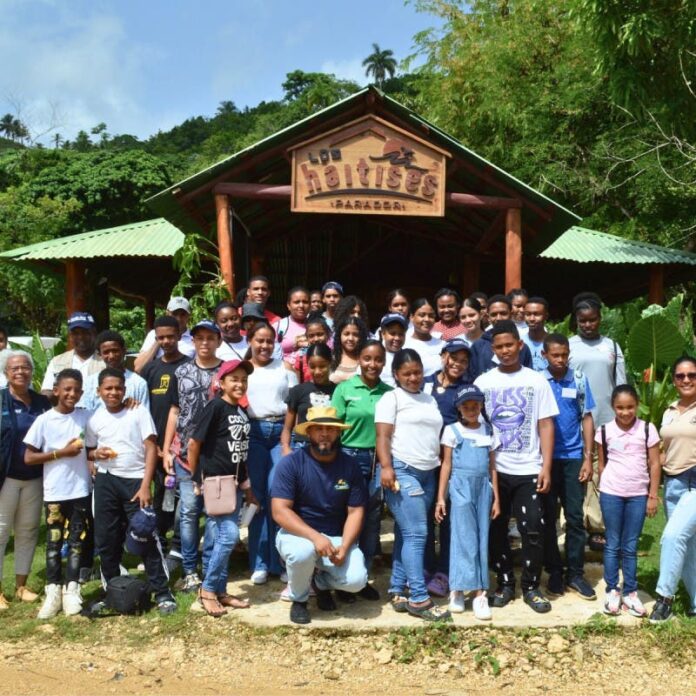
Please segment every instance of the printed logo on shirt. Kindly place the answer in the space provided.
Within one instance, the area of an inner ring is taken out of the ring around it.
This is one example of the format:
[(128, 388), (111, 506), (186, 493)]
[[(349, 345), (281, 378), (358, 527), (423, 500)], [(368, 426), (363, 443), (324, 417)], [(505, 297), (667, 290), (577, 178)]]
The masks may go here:
[(524, 452), (530, 449), (532, 438), (534, 399), (534, 389), (530, 386), (518, 386), (501, 389), (486, 389), (487, 402), (486, 406), (493, 424), (499, 432), (500, 446), (499, 452)]
[(245, 415), (236, 414), (228, 416), (228, 430), (231, 438), (227, 442), (230, 455), (231, 463), (238, 464), (246, 461), (249, 447), (249, 440), (250, 424), (248, 419)]
[(314, 392), (309, 394), (309, 400), (312, 407), (325, 406), (330, 406), (331, 402), (331, 395), (324, 393), (318, 392)]
[(350, 489), (350, 486), (348, 482), (344, 479), (340, 479), (334, 484), (334, 489), (338, 491), (345, 491)]
[(151, 393), (155, 395), (160, 395), (165, 394), (168, 390), (171, 380), (171, 375), (165, 374), (160, 376), (160, 383), (158, 387), (151, 390)]

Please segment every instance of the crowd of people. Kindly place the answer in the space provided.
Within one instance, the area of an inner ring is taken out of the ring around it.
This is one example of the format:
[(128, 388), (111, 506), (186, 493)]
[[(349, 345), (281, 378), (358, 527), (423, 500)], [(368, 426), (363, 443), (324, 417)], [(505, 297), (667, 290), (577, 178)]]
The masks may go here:
[[(601, 300), (590, 291), (575, 297), (571, 313), (577, 330), (571, 338), (547, 330), (549, 302), (522, 289), (489, 297), (479, 292), (463, 300), (455, 290), (443, 287), (433, 297), (410, 300), (400, 288), (389, 293), (378, 326), (371, 325), (364, 301), (330, 281), (319, 292), (296, 286), (287, 293), (287, 316), (279, 317), (266, 308), (271, 293), (267, 278), (257, 275), (234, 301), (222, 301), (210, 316), (189, 328), (190, 306), (185, 298), (173, 296), (128, 370), (125, 341), (117, 331), (98, 331), (91, 315), (80, 311), (67, 318), (71, 349), (50, 360), (39, 394), (31, 388), (34, 366), (30, 354), (0, 345), (6, 386), (0, 392), (0, 572), (10, 536), (14, 534), (15, 597), (26, 603), (40, 599), (27, 585), (43, 512), (46, 526), (46, 585), (39, 619), (84, 611), (80, 586), (92, 577), (97, 557), (105, 592), (123, 573), (123, 550), (141, 556), (150, 594), (163, 615), (177, 610), (171, 574), (182, 571), (176, 590), (197, 593), (204, 611), (215, 617), (249, 606), (249, 600), (227, 592), (230, 556), (246, 523), (250, 580), (259, 586), (275, 575), (285, 584), (279, 600), (289, 602), (292, 622), (311, 622), (308, 601), (314, 595), (319, 610), (334, 610), (337, 602), (380, 601), (380, 593), (372, 581), (374, 560), (382, 554), (380, 535), (386, 507), (395, 524), (387, 602), (393, 610), (431, 621), (446, 620), (470, 606), (475, 617), (485, 621), (516, 598), (517, 584), (509, 535), (521, 537), (520, 596), (534, 612), (549, 612), (552, 598), (570, 591), (591, 602), (597, 594), (583, 572), (588, 534), (604, 556), (605, 614), (648, 615), (638, 594), (637, 552), (645, 518), (656, 514), (663, 475), (666, 516), (657, 599), (649, 620), (668, 620), (679, 581), (683, 578), (696, 613), (696, 359), (686, 356), (675, 362), (672, 375), (679, 397), (666, 411), (659, 430), (638, 418), (638, 393), (627, 383), (621, 347), (601, 332)], [(584, 510), (592, 501), (587, 484), (598, 481), (598, 508), (604, 525), (587, 531)], [(559, 507), (565, 518), (565, 556), (560, 554), (557, 530)], [(10, 607), (7, 593), (0, 595), (0, 610)], [(489, 561), (497, 582), (489, 588)], [(431, 598), (447, 597), (447, 609)]]

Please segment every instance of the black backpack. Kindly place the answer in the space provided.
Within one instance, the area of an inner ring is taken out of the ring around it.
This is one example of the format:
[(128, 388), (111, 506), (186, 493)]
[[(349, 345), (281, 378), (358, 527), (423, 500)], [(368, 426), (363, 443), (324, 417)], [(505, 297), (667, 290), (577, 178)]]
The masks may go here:
[(144, 613), (151, 608), (150, 594), (148, 584), (142, 580), (131, 576), (118, 576), (108, 581), (104, 602), (105, 606), (118, 614), (132, 615)]

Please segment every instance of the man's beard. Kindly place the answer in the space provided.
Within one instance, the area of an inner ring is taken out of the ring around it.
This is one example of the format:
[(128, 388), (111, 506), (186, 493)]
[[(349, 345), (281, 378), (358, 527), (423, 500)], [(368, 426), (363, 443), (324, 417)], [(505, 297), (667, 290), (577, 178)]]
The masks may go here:
[(331, 444), (324, 442), (319, 443), (311, 442), (310, 444), (312, 449), (320, 456), (326, 456), (331, 454), (337, 451), (340, 447), (340, 439), (338, 439)]

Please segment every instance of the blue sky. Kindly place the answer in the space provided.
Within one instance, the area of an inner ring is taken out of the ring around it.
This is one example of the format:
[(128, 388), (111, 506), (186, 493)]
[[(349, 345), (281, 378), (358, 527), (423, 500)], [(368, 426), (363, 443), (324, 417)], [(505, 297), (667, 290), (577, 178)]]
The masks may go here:
[(198, 2), (179, 0), (0, 0), (0, 113), (12, 112), (28, 124), (34, 136), (57, 123), (60, 134), (71, 139), (77, 131), (105, 122), (110, 133), (132, 133), (141, 138), (176, 125), (191, 115), (212, 115), (221, 100), (232, 100), (240, 107), (282, 97), (281, 85), (286, 73), (296, 69), (328, 72), (366, 84), (361, 62), (371, 51), (373, 42), (392, 50), (399, 61), (413, 52), (413, 34), (437, 23), (436, 17), (416, 12), (413, 2), (405, 5), (403, 0), (353, 0), (349, 2), (328, 2), (321, 0), (235, 0)]

